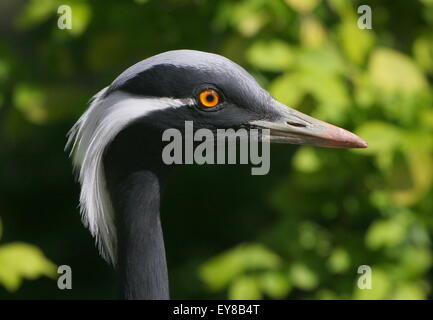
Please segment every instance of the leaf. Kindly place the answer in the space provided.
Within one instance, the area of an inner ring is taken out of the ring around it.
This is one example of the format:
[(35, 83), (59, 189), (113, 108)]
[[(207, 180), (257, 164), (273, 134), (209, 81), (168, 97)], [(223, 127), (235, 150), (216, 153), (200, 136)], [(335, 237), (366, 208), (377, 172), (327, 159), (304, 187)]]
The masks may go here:
[(285, 0), (285, 1), (291, 8), (300, 13), (306, 13), (312, 11), (317, 5), (319, 1), (317, 0)]
[(358, 29), (357, 23), (355, 19), (345, 19), (338, 29), (338, 34), (339, 40), (344, 51), (350, 60), (359, 65), (363, 63), (367, 54), (373, 46), (375, 38), (373, 31), (368, 29)]
[(413, 47), (414, 56), (417, 62), (424, 70), (432, 72), (433, 70), (433, 35), (423, 35), (415, 40)]
[(342, 17), (344, 18), (349, 17), (353, 17), (355, 14), (351, 2), (344, 0), (328, 0), (329, 6)]
[(425, 109), (420, 112), (418, 121), (423, 125), (421, 126), (431, 131), (433, 131), (433, 109)]
[(336, 54), (334, 50), (327, 48), (301, 50), (296, 55), (296, 72), (287, 73), (275, 79), (270, 85), (269, 90), (273, 96), (282, 102), (292, 107), (300, 104), (305, 95), (309, 93), (318, 101), (318, 107), (314, 116), (319, 117), (332, 122), (343, 122), (346, 116), (346, 112), (350, 103), (349, 93), (346, 85), (341, 76), (342, 70), (341, 60)]
[(223, 9), (223, 17), (220, 17), (221, 21), (225, 19), (238, 30), (239, 33), (246, 37), (251, 37), (258, 33), (267, 22), (269, 19), (268, 13), (264, 10), (265, 2), (266, 1), (260, 0), (256, 1), (241, 1), (233, 3), (226, 3)]
[(385, 48), (380, 48), (373, 51), (369, 63), (368, 70), (372, 84), (378, 89), (384, 93), (393, 94), (402, 93), (406, 94), (415, 93), (427, 88), (427, 82), (423, 74), (410, 58), (394, 50)]
[[(415, 131), (407, 133), (404, 137), (403, 144), (405, 155), (404, 163), (407, 168), (407, 176), (403, 175), (403, 179), (392, 181), (391, 187), (393, 191), (393, 198), (396, 203), (402, 206), (408, 206), (417, 203), (430, 189), (433, 184), (433, 159), (432, 155), (433, 145), (433, 137), (429, 134), (423, 132)], [(397, 166), (394, 176), (396, 177), (400, 177)], [(406, 181), (402, 180), (406, 177)]]
[(277, 268), (280, 263), (280, 258), (275, 254), (260, 244), (244, 244), (246, 245), (241, 245), (218, 256), (213, 258), (204, 264), (200, 269), (200, 278), (213, 290), (218, 290), (225, 287), (236, 277), (246, 271), (251, 270), (265, 269), (266, 270)]
[(343, 62), (340, 54), (332, 45), (328, 45), (317, 48), (307, 47), (303, 47), (299, 50), (297, 50), (296, 61), (296, 69), (311, 81), (316, 82), (317, 85), (320, 85), (320, 79), (316, 78), (320, 76), (325, 78), (342, 75), (346, 72), (346, 67)]
[(368, 229), (366, 236), (366, 245), (372, 249), (378, 249), (382, 247), (392, 247), (397, 245), (401, 243), (405, 240), (407, 233), (408, 224), (409, 222), (407, 217), (401, 214), (388, 219), (384, 219), (375, 221)]
[[(78, 116), (78, 111), (81, 111), (88, 99), (87, 92), (83, 89), (78, 87), (53, 85), (49, 87), (43, 87), (30, 83), (19, 83), (14, 90), (13, 100), (15, 108), (19, 110), (30, 123), (41, 125), (46, 124), (50, 122), (62, 120)], [(75, 103), (81, 100), (82, 104)], [(62, 108), (58, 107), (62, 104)]]
[(419, 285), (421, 284), (411, 283), (404, 283), (406, 284), (399, 285), (394, 291), (391, 297), (394, 300), (423, 300), (427, 298), (425, 290), (425, 286)]
[(346, 250), (339, 248), (335, 249), (334, 249), (328, 260), (328, 265), (331, 270), (336, 273), (341, 273), (347, 270), (350, 264), (350, 256)]
[(91, 9), (87, 2), (77, 0), (73, 1), (69, 0), (70, 2), (69, 4), (71, 8), (72, 14), (72, 29), (66, 29), (68, 32), (75, 36), (82, 34), (86, 29), (91, 20), (91, 16), (92, 14)]
[(368, 148), (362, 150), (353, 150), (353, 152), (358, 152), (362, 154), (371, 154), (388, 153), (392, 151), (397, 148), (401, 142), (402, 134), (399, 128), (385, 122), (377, 121), (369, 121), (359, 127), (354, 132), (368, 142)]
[(87, 2), (83, 0), (66, 0), (61, 2), (57, 0), (32, 0), (27, 3), (27, 5), (18, 18), (17, 23), (19, 27), (26, 29), (43, 22), (52, 17), (60, 18), (57, 12), (58, 7), (62, 5), (67, 5), (71, 8), (72, 28), (70, 29), (61, 30), (57, 28), (57, 24), (53, 24), (55, 27), (57, 32), (67, 32), (73, 35), (80, 35), (86, 29), (91, 17), (91, 9)]
[(402, 278), (409, 279), (413, 279), (419, 277), (423, 277), (426, 272), (428, 272), (432, 265), (433, 259), (432, 254), (429, 248), (426, 248), (410, 246), (401, 251), (399, 255), (400, 260), (399, 267), (399, 271), (401, 272)]
[(274, 299), (281, 299), (287, 296), (291, 289), (291, 285), (289, 277), (285, 274), (278, 272), (271, 271), (265, 273), (260, 277), (261, 287), (264, 293), (270, 297)]
[(324, 239), (319, 229), (319, 226), (314, 223), (308, 221), (304, 221), (298, 225), (299, 235), (299, 243), (301, 247), (308, 250), (309, 249), (318, 248), (322, 244), (326, 244), (326, 239)]
[[(2, 57), (0, 57), (0, 83), (2, 83), (6, 80), (10, 73), (10, 64), (8, 60)], [(1, 51), (2, 50), (4, 49), (0, 47)]]
[(10, 291), (14, 291), (18, 289), (24, 279), (35, 279), (41, 276), (55, 277), (56, 273), (56, 266), (44, 256), (41, 250), (34, 246), (19, 242), (4, 245), (0, 247), (0, 282)]
[(324, 44), (327, 40), (327, 34), (325, 29), (321, 23), (317, 19), (308, 16), (301, 19), (300, 32), (300, 38), (304, 46), (309, 47), (319, 47)]
[(17, 22), (18, 27), (23, 28), (28, 28), (35, 25), (40, 23), (48, 19), (52, 15), (56, 12), (57, 8), (60, 4), (57, 0), (29, 0), (26, 4), (24, 9), (18, 17)]
[(281, 72), (289, 68), (293, 63), (294, 59), (294, 55), (290, 46), (286, 43), (282, 41), (278, 40), (271, 40), (267, 41), (261, 40), (263, 41), (257, 41), (248, 49), (246, 53), (246, 57), (249, 63), (255, 67), (267, 71)]
[(21, 111), (28, 121), (37, 124), (41, 124), (46, 122), (48, 115), (46, 108), (46, 98), (44, 94), (40, 88), (36, 86), (28, 84), (22, 83), (17, 86), (14, 92), (13, 100), (16, 108)]
[(301, 172), (306, 173), (313, 173), (317, 171), (321, 168), (321, 160), (317, 155), (313, 148), (307, 147), (301, 147), (296, 153), (293, 158), (293, 164), (295, 169)]
[(301, 263), (295, 263), (290, 269), (290, 278), (294, 286), (304, 290), (309, 290), (313, 289), (317, 287), (319, 281), (315, 273), (312, 271), (305, 265)]
[(309, 90), (319, 103), (317, 110), (315, 112), (314, 116), (331, 122), (338, 123), (344, 122), (350, 101), (346, 86), (339, 76), (326, 76), (322, 74), (310, 79), (308, 87)]
[(320, 300), (338, 300), (339, 298), (337, 294), (333, 291), (328, 289), (322, 289), (318, 291), (317, 295), (317, 299)]
[(228, 294), (228, 298), (232, 300), (257, 300), (262, 298), (262, 296), (259, 285), (257, 279), (251, 276), (243, 276), (236, 279), (230, 286)]
[(306, 91), (303, 82), (302, 76), (298, 73), (288, 73), (276, 78), (269, 87), (269, 91), (276, 99), (285, 104), (293, 107), (299, 105)]
[[(372, 266), (372, 273), (371, 271), (372, 281), (371, 279), (372, 289), (360, 289), (355, 281), (355, 288), (353, 296), (354, 300), (378, 300), (385, 299), (389, 298), (389, 294), (392, 287), (392, 280), (386, 271), (376, 266)], [(357, 277), (362, 276), (361, 274)]]

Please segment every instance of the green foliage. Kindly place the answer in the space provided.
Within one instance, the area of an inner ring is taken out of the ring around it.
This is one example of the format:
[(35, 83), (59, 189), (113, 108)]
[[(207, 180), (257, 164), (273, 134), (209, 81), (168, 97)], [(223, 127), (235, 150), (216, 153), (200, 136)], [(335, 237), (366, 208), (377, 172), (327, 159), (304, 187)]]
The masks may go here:
[[(271, 173), (257, 184), (273, 183), (264, 189), (247, 182), (237, 182), (232, 176), (221, 182), (219, 172), (202, 179), (202, 173), (189, 172), (184, 181), (210, 182), (218, 196), (229, 188), (230, 208), (217, 213), (211, 207), (227, 201), (206, 199), (199, 205), (202, 195), (184, 194), (187, 202), (196, 201), (198, 206), (181, 204), (183, 196), (171, 195), (174, 204), (166, 204), (167, 218), (175, 226), (166, 233), (172, 286), (177, 297), (211, 297), (238, 299), (284, 298), (337, 299), (432, 299), (433, 169), (433, 4), (432, 0), (375, 2), (336, 0), (227, 0), (221, 1), (137, 0), (133, 1), (33, 0), (16, 9), (10, 36), (0, 40), (0, 156), (3, 170), (0, 175), (2, 202), (10, 211), (8, 218), (24, 229), (22, 221), (34, 217), (27, 212), (38, 212), (35, 229), (20, 232), (44, 238), (45, 244), (60, 252), (72, 242), (82, 243), (84, 230), (77, 220), (67, 220), (78, 215), (76, 190), (72, 189), (71, 174), (62, 151), (66, 132), (85, 108), (88, 99), (132, 63), (156, 53), (177, 48), (188, 48), (216, 52), (236, 61), (255, 75), (259, 82), (284, 104), (353, 131), (370, 143), (366, 150), (337, 150), (304, 146), (297, 148), (291, 158), (279, 148), (273, 149)], [(22, 279), (53, 274), (53, 265), (35, 248), (18, 242), (0, 246), (0, 282), (11, 290), (18, 287)], [(357, 27), (357, 5), (370, 4), (373, 14), (373, 30), (362, 30)], [(72, 7), (73, 25), (72, 30), (58, 30), (57, 9), (61, 3)], [(359, 265), (369, 265), (372, 269), (372, 290), (360, 290), (357, 285)], [(94, 251), (77, 255), (75, 263), (82, 268), (100, 259)], [(106, 281), (92, 282), (96, 294), (104, 294)], [(43, 204), (33, 209), (48, 194), (53, 196), (53, 208)], [(43, 226), (54, 217), (59, 226), (57, 232)], [(177, 224), (195, 220), (188, 213), (197, 209), (200, 223)], [(258, 188), (264, 197), (244, 195)], [(178, 241), (180, 230), (185, 230), (185, 243)], [(92, 248), (90, 237), (83, 247)], [(287, 170), (279, 168), (277, 158)], [(209, 211), (218, 217), (204, 216)]]
[(17, 20), (17, 26), (23, 29), (27, 29), (41, 23), (50, 18), (57, 13), (58, 6), (65, 5), (70, 7), (71, 9), (73, 25), (71, 29), (66, 29), (71, 35), (79, 35), (86, 29), (91, 17), (91, 10), (89, 4), (84, 0), (69, 0), (65, 1), (55, 0), (30, 0)]
[(230, 251), (212, 259), (203, 266), (201, 270), (201, 275), (204, 281), (206, 281), (212, 289), (219, 289), (226, 286), (237, 276), (245, 272), (252, 271), (256, 269), (263, 270), (275, 269), (280, 263), (278, 256), (262, 246), (257, 244), (250, 244), (248, 245), (242, 245), (235, 248)]
[[(56, 274), (56, 266), (46, 258), (40, 249), (35, 246), (20, 242), (11, 243), (0, 245), (0, 284), (10, 291), (16, 291), (25, 279), (33, 280), (41, 276), (46, 276), (54, 278)], [(2, 234), (2, 224), (0, 219), (0, 239)]]
[(285, 297), (291, 288), (288, 275), (280, 271), (281, 262), (278, 256), (259, 244), (245, 244), (237, 247), (212, 259), (202, 266), (200, 273), (201, 277), (208, 285), (211, 290), (218, 290), (228, 287), (228, 295), (230, 299), (261, 299), (265, 293), (268, 297), (281, 298)]
[(13, 291), (18, 289), (25, 278), (31, 280), (42, 276), (46, 276), (54, 278), (56, 274), (56, 266), (45, 257), (40, 249), (35, 246), (18, 242), (7, 244), (0, 246), (0, 281), (8, 290)]
[[(373, 30), (362, 30), (357, 27), (356, 7), (345, 1), (329, 1), (334, 12), (325, 10), (317, 1), (303, 1), (287, 0), (288, 7), (300, 14), (293, 18), (288, 11), (286, 17), (301, 25), (300, 29), (284, 37), (276, 28), (269, 28), (264, 34), (266, 40), (256, 37), (245, 56), (252, 67), (268, 72), (266, 82), (271, 93), (282, 102), (308, 111), (315, 116), (354, 130), (370, 144), (367, 150), (354, 150), (350, 153), (304, 147), (299, 148), (292, 160), (294, 174), (278, 186), (270, 196), (270, 203), (280, 214), (273, 229), (260, 238), (278, 253), (280, 263), (274, 270), (287, 276), (279, 280), (280, 284), (303, 291), (306, 297), (328, 299), (343, 298), (366, 299), (424, 299), (430, 296), (432, 258), (430, 238), (432, 231), (432, 169), (433, 157), (431, 116), (432, 110), (431, 64), (433, 60), (431, 31), (413, 39), (413, 57), (395, 49), (390, 42), (399, 40), (399, 34), (391, 32), (385, 23), (375, 20)], [(263, 287), (246, 270), (240, 274), (239, 269), (235, 276), (226, 279), (225, 287), (236, 297), (267, 296)], [(369, 264), (373, 271), (373, 290), (360, 290), (356, 284), (356, 265)], [(328, 23), (331, 14), (337, 14), (340, 19), (337, 23)], [(425, 4), (422, 10), (433, 12), (432, 4)], [(384, 7), (373, 7), (373, 15), (377, 14)], [(339, 275), (337, 282), (333, 280), (335, 274)], [(284, 235), (289, 239), (282, 242)], [(210, 279), (203, 278), (210, 285)], [(291, 290), (286, 290), (289, 297)]]
[(293, 52), (291, 48), (283, 41), (274, 40), (272, 41), (264, 41), (260, 42), (258, 41), (253, 44), (246, 53), (246, 57), (251, 65), (260, 69), (267, 71), (279, 71), (287, 69), (292, 65), (293, 61)]

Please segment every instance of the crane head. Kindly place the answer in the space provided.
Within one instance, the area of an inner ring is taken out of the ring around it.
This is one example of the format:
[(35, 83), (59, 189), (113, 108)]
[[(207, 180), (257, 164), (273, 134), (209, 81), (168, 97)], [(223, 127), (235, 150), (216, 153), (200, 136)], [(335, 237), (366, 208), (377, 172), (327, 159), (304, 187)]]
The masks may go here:
[(73, 151), (73, 161), (81, 186), (80, 204), (84, 222), (96, 238), (103, 256), (114, 264), (116, 260), (116, 241), (113, 209), (107, 192), (103, 161), (108, 148), (116, 138), (134, 125), (159, 131), (170, 128), (182, 129), (186, 121), (192, 121), (195, 129), (257, 128), (270, 130), (269, 141), (275, 142), (345, 148), (367, 148), (366, 142), (352, 133), (304, 114), (279, 102), (260, 86), (250, 74), (237, 64), (226, 58), (215, 54), (189, 50), (176, 50), (162, 53), (146, 59), (128, 68), (108, 86), (95, 95), (89, 107), (70, 131), (68, 145)]
[[(134, 65), (123, 72), (108, 88), (104, 94), (105, 99), (111, 95), (121, 94), (125, 97), (136, 99), (139, 105), (141, 97), (143, 114), (138, 117), (149, 125), (165, 128), (178, 128), (185, 121), (193, 121), (196, 129), (236, 128), (240, 127), (270, 129), (270, 141), (275, 142), (346, 148), (366, 148), (366, 142), (352, 133), (304, 114), (279, 102), (263, 89), (247, 71), (227, 58), (214, 54), (191, 50), (175, 50), (153, 56)], [(157, 103), (157, 107), (148, 105), (152, 101)]]

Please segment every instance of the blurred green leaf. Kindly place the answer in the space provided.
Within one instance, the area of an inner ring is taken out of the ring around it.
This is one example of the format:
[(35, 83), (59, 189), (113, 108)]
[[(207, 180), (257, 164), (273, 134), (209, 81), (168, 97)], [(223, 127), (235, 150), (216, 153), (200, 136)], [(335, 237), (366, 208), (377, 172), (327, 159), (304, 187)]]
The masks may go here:
[(56, 32), (67, 32), (73, 35), (80, 35), (86, 29), (91, 17), (91, 9), (86, 0), (67, 0), (63, 1), (55, 0), (30, 0), (18, 18), (17, 23), (20, 28), (27, 29), (45, 21), (52, 16), (57, 20), (60, 16), (57, 12), (58, 7), (62, 5), (67, 5), (71, 8), (72, 28), (63, 30), (58, 29), (57, 23), (53, 23), (53, 28), (56, 28)]
[(21, 111), (28, 121), (38, 124), (42, 124), (47, 120), (48, 114), (46, 108), (46, 98), (44, 94), (41, 89), (35, 86), (28, 84), (22, 84), (18, 85), (14, 93), (14, 103), (17, 109)]
[(374, 86), (384, 93), (416, 93), (426, 88), (427, 84), (425, 77), (419, 69), (410, 58), (394, 50), (386, 48), (380, 48), (374, 50), (371, 56), (368, 69), (369, 71), (371, 81)]
[(338, 75), (342, 75), (346, 70), (345, 66), (339, 53), (332, 46), (328, 45), (320, 48), (303, 48), (297, 51), (297, 55), (296, 66), (299, 71), (308, 76), (308, 80), (316, 83), (317, 87), (320, 83), (317, 78), (319, 76), (329, 78)]
[(8, 290), (13, 291), (18, 289), (24, 279), (35, 279), (41, 276), (55, 277), (56, 273), (56, 266), (45, 257), (41, 251), (36, 247), (28, 244), (16, 242), (4, 245), (0, 247), (0, 281)]
[(302, 42), (305, 47), (319, 47), (325, 44), (327, 40), (327, 34), (325, 29), (320, 22), (320, 21), (310, 16), (306, 16), (301, 19), (300, 33), (300, 37)]
[(422, 110), (419, 115), (419, 121), (423, 127), (431, 131), (433, 131), (433, 109), (424, 109), (426, 110)]
[(292, 160), (295, 169), (301, 172), (308, 173), (313, 173), (321, 168), (321, 163), (320, 159), (314, 149), (310, 147), (301, 147), (296, 153)]
[(350, 257), (347, 251), (341, 248), (337, 248), (332, 251), (332, 253), (330, 256), (328, 261), (328, 265), (331, 270), (336, 273), (341, 273), (347, 270), (350, 264)]
[(293, 49), (285, 42), (278, 40), (271, 40), (267, 41), (260, 41), (254, 42), (252, 46), (248, 49), (246, 53), (246, 57), (249, 63), (255, 67), (263, 70), (270, 71), (283, 71), (289, 68), (293, 64), (294, 60), (294, 55), (292, 51)]
[(310, 290), (316, 288), (318, 285), (318, 279), (315, 273), (305, 265), (301, 263), (296, 263), (291, 266), (290, 271), (290, 278), (293, 285), (301, 289), (306, 290)]
[(10, 72), (10, 66), (7, 60), (0, 57), (0, 83), (2, 83), (8, 76)]
[(339, 298), (337, 294), (331, 290), (327, 289), (322, 289), (318, 291), (317, 295), (317, 299), (322, 300), (338, 300)]
[(425, 290), (422, 285), (418, 284), (411, 283), (407, 283), (401, 285), (396, 288), (392, 295), (392, 299), (395, 300), (422, 300), (426, 299)]
[(91, 9), (87, 2), (78, 0), (73, 1), (69, 0), (69, 4), (71, 8), (72, 14), (72, 29), (65, 29), (73, 35), (77, 36), (83, 33), (86, 29), (91, 20), (91, 13), (92, 15)]
[(239, 33), (246, 37), (251, 37), (258, 33), (262, 27), (269, 21), (269, 17), (265, 8), (266, 0), (261, 0), (245, 1), (229, 2), (224, 3), (222, 12), (224, 13), (223, 17), (220, 17), (220, 20), (225, 20), (235, 27)]
[(402, 138), (402, 135), (399, 128), (385, 122), (375, 121), (371, 121), (362, 125), (355, 130), (355, 133), (364, 139), (368, 144), (368, 148), (361, 150), (353, 150), (354, 152), (358, 152), (361, 154), (371, 154), (388, 153), (394, 150), (399, 146)]
[(414, 57), (420, 66), (426, 71), (433, 72), (433, 35), (423, 35), (416, 39), (413, 45)]
[(413, 279), (417, 277), (423, 276), (425, 272), (427, 272), (432, 265), (433, 259), (431, 251), (430, 249), (419, 247), (408, 247), (400, 252), (400, 263), (398, 269), (400, 271), (402, 279)]
[(306, 92), (305, 86), (303, 82), (302, 75), (298, 73), (287, 73), (275, 79), (271, 84), (269, 88), (270, 93), (277, 99), (281, 102), (289, 106), (295, 107), (299, 105), (303, 97)]
[(392, 288), (392, 280), (387, 272), (379, 267), (372, 266), (372, 281), (371, 279), (372, 289), (360, 289), (355, 282), (354, 299), (359, 300), (377, 300), (386, 299), (389, 293)]
[(346, 118), (346, 113), (349, 102), (349, 96), (346, 87), (339, 77), (335, 76), (326, 77), (319, 76), (315, 78), (311, 78), (309, 88), (312, 95), (316, 98), (319, 103), (318, 108), (313, 116), (335, 123), (342, 123)]
[(57, 7), (61, 5), (58, 0), (28, 0), (24, 9), (19, 16), (17, 21), (18, 26), (22, 28), (28, 28), (44, 21), (56, 12)]
[(339, 14), (342, 18), (352, 17), (355, 15), (354, 12), (351, 2), (344, 0), (330, 0), (326, 1), (328, 2), (331, 8)]
[(338, 32), (339, 38), (341, 42), (342, 47), (350, 60), (359, 65), (363, 63), (369, 51), (372, 47), (374, 43), (374, 34), (372, 30), (366, 29), (360, 29), (358, 28), (356, 19), (346, 19), (339, 27)]
[(306, 13), (312, 11), (317, 5), (319, 1), (320, 0), (285, 0), (286, 3), (295, 10), (299, 12), (300, 13)]
[(289, 277), (285, 273), (279, 272), (270, 271), (264, 273), (260, 278), (261, 286), (263, 293), (272, 298), (277, 299), (281, 299), (287, 296), (291, 289), (291, 285)]
[(234, 300), (257, 300), (262, 298), (262, 296), (259, 285), (257, 279), (251, 276), (242, 276), (235, 279), (230, 286), (228, 294), (228, 298)]
[(433, 136), (419, 131), (412, 131), (405, 134), (403, 141), (403, 149), (406, 155), (405, 159), (401, 159), (396, 164), (393, 169), (392, 175), (388, 179), (392, 193), (394, 202), (401, 206), (409, 206), (417, 202), (429, 190), (433, 183), (433, 159), (432, 155), (433, 147)]
[(259, 244), (245, 244), (237, 247), (214, 258), (205, 263), (200, 269), (200, 275), (203, 281), (213, 290), (218, 290), (225, 287), (235, 278), (244, 272), (250, 270), (267, 270), (277, 268), (280, 264), (280, 258), (275, 254)]
[(400, 214), (390, 218), (382, 220), (376, 220), (369, 228), (366, 237), (366, 245), (372, 249), (377, 249), (383, 247), (389, 247), (394, 246), (403, 242), (406, 238), (407, 230), (409, 221), (405, 215)]

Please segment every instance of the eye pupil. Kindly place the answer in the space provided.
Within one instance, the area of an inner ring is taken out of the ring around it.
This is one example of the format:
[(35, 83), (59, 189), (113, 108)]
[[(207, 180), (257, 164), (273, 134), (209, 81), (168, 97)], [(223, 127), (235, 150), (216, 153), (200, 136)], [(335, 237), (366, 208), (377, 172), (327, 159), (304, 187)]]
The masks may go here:
[(209, 102), (213, 102), (214, 100), (214, 96), (210, 94), (209, 93), (206, 97), (206, 100)]

